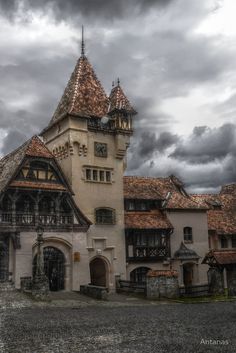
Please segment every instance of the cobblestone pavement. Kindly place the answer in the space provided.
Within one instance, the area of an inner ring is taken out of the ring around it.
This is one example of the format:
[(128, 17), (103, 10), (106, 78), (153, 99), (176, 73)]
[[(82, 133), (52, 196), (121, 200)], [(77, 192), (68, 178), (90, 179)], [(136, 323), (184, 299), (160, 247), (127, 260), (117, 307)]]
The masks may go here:
[[(82, 297), (78, 300), (73, 295), (66, 301), (71, 301), (72, 305), (66, 307), (61, 305), (65, 302), (63, 297), (50, 303), (35, 303), (20, 293), (0, 294), (0, 353), (84, 353), (88, 352), (111, 353), (194, 353), (203, 352), (236, 353), (236, 302), (199, 304), (159, 304), (140, 300), (136, 301), (130, 300), (124, 304), (115, 300), (108, 303), (100, 302)], [(224, 341), (229, 344), (214, 344), (214, 340)], [(213, 343), (205, 343), (211, 339)]]

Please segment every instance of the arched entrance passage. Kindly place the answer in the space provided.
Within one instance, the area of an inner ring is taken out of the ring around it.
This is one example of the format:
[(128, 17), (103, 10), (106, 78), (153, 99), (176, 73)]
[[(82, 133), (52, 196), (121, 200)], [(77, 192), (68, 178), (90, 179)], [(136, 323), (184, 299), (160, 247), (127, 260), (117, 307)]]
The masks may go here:
[(192, 263), (185, 263), (183, 266), (183, 282), (185, 286), (186, 287), (188, 287), (192, 286), (193, 282), (194, 268), (194, 264)]
[(95, 258), (90, 262), (90, 272), (91, 284), (93, 285), (107, 287), (107, 277), (108, 273), (107, 270), (107, 266), (106, 261), (99, 257)]
[[(49, 282), (49, 288), (52, 292), (53, 291), (63, 290), (65, 285), (64, 286), (65, 278), (65, 258), (63, 252), (58, 249), (52, 246), (47, 246), (49, 247), (44, 247), (43, 251), (44, 259), (44, 269), (45, 273), (48, 278)], [(37, 254), (34, 258), (33, 267), (33, 275), (35, 275), (37, 256)]]

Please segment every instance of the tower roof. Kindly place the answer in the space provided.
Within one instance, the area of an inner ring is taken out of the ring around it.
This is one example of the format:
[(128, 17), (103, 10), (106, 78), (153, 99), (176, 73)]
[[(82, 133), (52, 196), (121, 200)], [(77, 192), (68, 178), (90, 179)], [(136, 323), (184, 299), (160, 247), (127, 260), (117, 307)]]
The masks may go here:
[(92, 66), (85, 55), (81, 55), (81, 56), (78, 60), (74, 70), (71, 76), (56, 110), (49, 124), (49, 126), (54, 124), (67, 114), (74, 114), (80, 116), (86, 117), (93, 116), (98, 117), (102, 117), (107, 114), (108, 108), (109, 103), (108, 98), (103, 88), (94, 71)]
[(116, 110), (125, 111), (132, 114), (136, 114), (136, 112), (132, 106), (130, 102), (124, 93), (120, 85), (119, 80), (116, 86), (112, 88), (109, 98), (109, 102), (110, 104), (109, 109), (109, 113)]

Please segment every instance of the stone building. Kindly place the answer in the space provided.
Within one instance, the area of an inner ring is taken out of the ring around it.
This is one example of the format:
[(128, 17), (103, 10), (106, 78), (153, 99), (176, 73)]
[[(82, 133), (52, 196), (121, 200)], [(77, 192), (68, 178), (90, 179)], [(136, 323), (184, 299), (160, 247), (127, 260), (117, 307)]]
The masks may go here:
[[(51, 290), (79, 290), (80, 285), (90, 284), (107, 287), (110, 291), (115, 290), (117, 279), (126, 279), (136, 282), (144, 282), (148, 270), (158, 271), (167, 270), (178, 274), (179, 286), (186, 286), (207, 283), (208, 260), (202, 261), (209, 249), (208, 240), (208, 227), (210, 239), (210, 247), (215, 251), (225, 235), (234, 244), (235, 227), (231, 212), (235, 204), (230, 198), (226, 187), (219, 196), (221, 204), (209, 203), (208, 197), (189, 195), (180, 181), (174, 176), (164, 178), (124, 177), (126, 166), (126, 153), (132, 133), (132, 120), (136, 112), (127, 98), (118, 81), (107, 96), (88, 59), (84, 54), (84, 48), (82, 44), (82, 52), (54, 114), (48, 125), (41, 133), (41, 138), (35, 136), (13, 152), (3, 158), (0, 162), (0, 281), (13, 280), (15, 287), (19, 289), (22, 279), (34, 276), (36, 230), (38, 223), (44, 226), (44, 256), (46, 273), (49, 279)], [(223, 232), (219, 231), (219, 213), (222, 217), (222, 224), (227, 220), (228, 227)]]
[(193, 197), (186, 192), (182, 184), (176, 177), (160, 178), (131, 177), (127, 176), (124, 180), (125, 216), (126, 247), (127, 277), (133, 281), (145, 281), (148, 270), (177, 270), (179, 286), (188, 286), (207, 283), (207, 266), (201, 262), (208, 248), (207, 206), (195, 201)]
[(119, 82), (113, 87), (109, 97), (106, 94), (86, 56), (82, 52), (49, 125), (43, 130), (42, 134), (45, 143), (57, 159), (74, 193), (75, 202), (92, 224), (88, 232), (87, 247), (92, 284), (106, 287), (111, 290), (115, 289), (116, 278), (126, 278), (126, 272), (124, 222), (123, 187), (123, 176), (126, 166), (126, 152), (132, 132), (132, 118), (136, 113), (123, 91)]
[(208, 264), (210, 268), (208, 273), (211, 290), (214, 292), (223, 293), (225, 288), (228, 288), (230, 295), (236, 295), (236, 184), (224, 185), (219, 194), (215, 194), (193, 195), (196, 201), (204, 202), (208, 209), (207, 213), (208, 217), (209, 251), (204, 258), (203, 263)]
[[(16, 288), (20, 288), (20, 278), (31, 277), (34, 269), (36, 250), (36, 228), (40, 223), (43, 227), (45, 240), (43, 248), (46, 271), (48, 277), (51, 290), (79, 290), (80, 284), (87, 284), (90, 278), (88, 264), (87, 240), (86, 235), (90, 222), (82, 213), (76, 205), (72, 197), (73, 193), (60, 167), (55, 158), (38, 137), (34, 137), (6, 156), (0, 162), (0, 272), (0, 281), (13, 281)], [(76, 262), (73, 255), (76, 251), (81, 261)]]

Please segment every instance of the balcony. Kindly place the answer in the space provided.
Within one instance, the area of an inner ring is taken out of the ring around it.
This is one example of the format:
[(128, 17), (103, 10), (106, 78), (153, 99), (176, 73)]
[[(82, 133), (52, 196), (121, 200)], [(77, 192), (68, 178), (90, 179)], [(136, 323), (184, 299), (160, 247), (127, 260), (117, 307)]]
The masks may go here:
[(35, 226), (39, 224), (41, 224), (45, 226), (51, 226), (58, 227), (69, 226), (73, 225), (73, 216), (70, 214), (65, 214), (61, 213), (57, 214), (42, 214), (36, 215), (32, 213), (16, 213), (15, 215), (11, 213), (0, 213), (0, 227), (14, 226), (18, 226), (22, 227), (27, 226)]
[(166, 259), (166, 258), (170, 256), (170, 252), (168, 247), (160, 246), (141, 246), (129, 245), (128, 248), (128, 253), (127, 260), (130, 261), (162, 261)]

